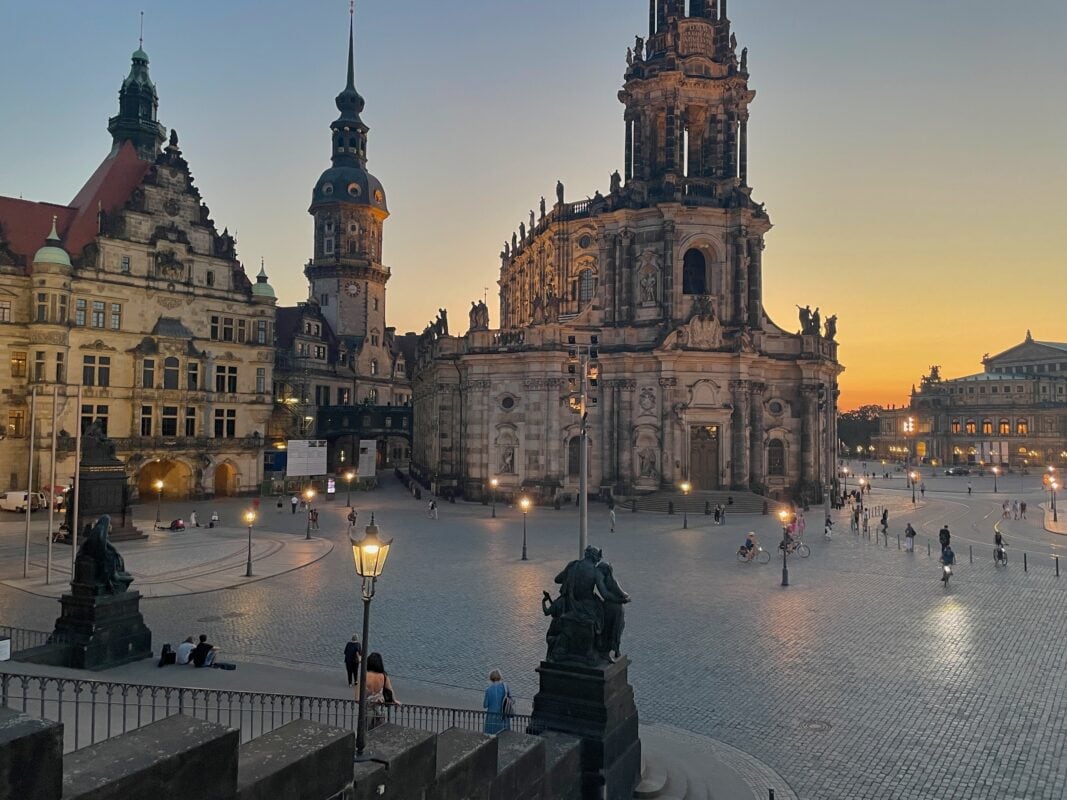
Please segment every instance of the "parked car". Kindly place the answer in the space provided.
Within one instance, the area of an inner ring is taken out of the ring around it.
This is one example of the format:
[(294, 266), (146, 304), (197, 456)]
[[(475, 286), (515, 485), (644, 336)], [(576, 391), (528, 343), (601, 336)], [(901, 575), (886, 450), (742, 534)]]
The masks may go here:
[(971, 469), (964, 467), (953, 467), (946, 469), (944, 474), (950, 476), (965, 476), (971, 474)]
[(13, 491), (4, 493), (0, 497), (0, 510), (20, 512), (25, 512), (27, 507), (27, 502), (29, 502), (32, 511), (47, 507), (47, 501), (42, 493), (36, 492), (29, 493), (25, 491)]

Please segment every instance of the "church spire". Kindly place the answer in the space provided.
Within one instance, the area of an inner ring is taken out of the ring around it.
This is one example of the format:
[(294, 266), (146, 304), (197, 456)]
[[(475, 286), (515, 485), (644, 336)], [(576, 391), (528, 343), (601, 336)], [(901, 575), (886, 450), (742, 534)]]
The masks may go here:
[(366, 150), (368, 127), (361, 121), (360, 114), (365, 106), (365, 101), (355, 88), (354, 75), (354, 4), (350, 3), (350, 29), (347, 70), (347, 82), (345, 88), (336, 98), (336, 104), (341, 116), (330, 125), (333, 132), (333, 151), (332, 160), (335, 166), (354, 163), (362, 167), (366, 165)]
[(137, 50), (132, 54), (130, 72), (122, 84), (119, 94), (119, 114), (109, 119), (108, 130), (113, 135), (113, 150), (117, 150), (124, 142), (129, 141), (134, 145), (143, 160), (154, 161), (165, 138), (165, 128), (157, 121), (158, 97), (155, 86), (151, 80), (148, 67), (149, 59), (143, 48), (143, 21), (142, 17), (142, 33)]

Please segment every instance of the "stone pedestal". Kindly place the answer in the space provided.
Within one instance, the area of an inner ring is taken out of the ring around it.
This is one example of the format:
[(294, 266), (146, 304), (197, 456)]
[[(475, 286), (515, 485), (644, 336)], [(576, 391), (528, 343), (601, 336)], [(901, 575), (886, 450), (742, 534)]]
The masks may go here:
[[(79, 472), (79, 537), (86, 524), (92, 524), (98, 517), (108, 514), (112, 519), (112, 529), (109, 535), (110, 541), (123, 541), (144, 539), (148, 536), (134, 526), (128, 500), (129, 494), (125, 469), (121, 463), (87, 465), (83, 459)], [(71, 501), (71, 517), (73, 507)]]
[(638, 736), (638, 716), (633, 693), (627, 677), (629, 659), (624, 657), (615, 663), (592, 667), (543, 662), (537, 670), (540, 676), (540, 690), (535, 697), (529, 733), (539, 734), (545, 731), (558, 731), (581, 738), (582, 800), (630, 800), (640, 775), (641, 745)]
[(104, 669), (147, 658), (152, 656), (151, 632), (146, 626), (139, 610), (140, 593), (136, 591), (123, 591), (112, 594), (100, 593), (90, 574), (92, 564), (79, 557), (76, 563), (76, 575), (70, 592), (61, 597), (61, 616), (57, 619), (54, 631), (55, 641), (69, 649), (69, 667), (93, 670)]

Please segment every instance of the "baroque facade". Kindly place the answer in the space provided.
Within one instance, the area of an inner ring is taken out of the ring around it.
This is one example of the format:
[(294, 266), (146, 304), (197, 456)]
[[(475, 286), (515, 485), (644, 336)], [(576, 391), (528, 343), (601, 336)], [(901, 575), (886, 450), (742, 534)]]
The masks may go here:
[[(31, 435), (34, 439), (33, 488), (49, 483), (53, 427), (58, 440), (56, 483), (67, 486), (75, 471), (75, 432), (96, 419), (116, 445), (136, 491), (155, 497), (154, 481), (163, 479), (166, 496), (224, 495), (256, 489), (262, 477), (262, 446), (272, 407), (270, 398), (273, 364), (274, 295), (263, 273), (252, 283), (237, 258), (235, 239), (225, 231), (219, 233), (196, 187), (174, 131), (167, 137), (157, 118), (158, 96), (150, 77), (147, 54), (139, 47), (119, 94), (119, 113), (108, 121), (114, 147), (70, 204), (60, 205), (0, 197), (0, 341), (8, 361), (0, 367), (0, 416), (5, 426), (0, 447), (0, 479), (11, 489), (26, 489)], [(33, 391), (37, 391), (35, 425), (30, 424)]]
[(410, 432), (374, 436), (356, 426), (341, 432), (334, 425), (320, 430), (317, 421), (321, 412), (358, 405), (374, 407), (406, 406), (410, 404), (409, 358), (412, 344), (386, 325), (386, 286), (391, 270), (382, 263), (383, 228), (389, 211), (382, 183), (367, 170), (368, 127), (360, 117), (366, 103), (355, 87), (353, 32), (350, 26), (347, 84), (335, 100), (340, 115), (331, 125), (331, 166), (316, 180), (309, 209), (314, 221), (313, 256), (303, 271), (309, 282), (309, 300), (294, 307), (279, 308), (275, 384), (275, 412), (271, 428), (272, 443), (282, 447), (286, 438), (324, 438), (330, 441), (329, 465), (333, 471), (354, 463), (354, 443), (364, 434), (378, 441), (379, 467), (405, 463), (410, 450)]
[(935, 365), (913, 390), (907, 407), (883, 411), (879, 418), (879, 433), (873, 440), (877, 458), (946, 465), (1001, 466), (1012, 469), (1054, 466), (1067, 467), (1067, 343), (1034, 340), (1029, 330), (1023, 342), (997, 355), (983, 357), (984, 372), (945, 380)]
[[(544, 198), (503, 247), (500, 271), (500, 330), (490, 330), (485, 305), (472, 305), (468, 333), (450, 336), (444, 313), (420, 336), (413, 387), (416, 420), (412, 471), (443, 488), (477, 496), (494, 477), (507, 491), (536, 491), (544, 496), (577, 490), (581, 411), (587, 411), (590, 488), (625, 495), (672, 487), (688, 479), (696, 490), (745, 489), (816, 498), (832, 475), (838, 365), (835, 317), (823, 328), (818, 311), (802, 310), (802, 332), (790, 334), (768, 318), (763, 306), (763, 249), (772, 222), (748, 185), (747, 127), (751, 100), (747, 50), (738, 50), (724, 2), (649, 1), (649, 34), (629, 49), (620, 100), (624, 106), (624, 169), (611, 175), (609, 194), (567, 203), (561, 182), (550, 208)], [(582, 408), (571, 356), (584, 345), (594, 349), (587, 404)]]

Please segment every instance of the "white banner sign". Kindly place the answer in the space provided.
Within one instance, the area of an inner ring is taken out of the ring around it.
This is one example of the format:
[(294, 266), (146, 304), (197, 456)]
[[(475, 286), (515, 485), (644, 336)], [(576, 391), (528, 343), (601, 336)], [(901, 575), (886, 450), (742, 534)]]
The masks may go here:
[(326, 440), (288, 440), (287, 445), (287, 466), (286, 473), (287, 477), (297, 477), (320, 476), (325, 475), (327, 471), (327, 455), (328, 449)]
[(359, 446), (358, 471), (359, 478), (363, 480), (374, 478), (376, 474), (376, 465), (377, 447), (376, 440), (361, 440)]

